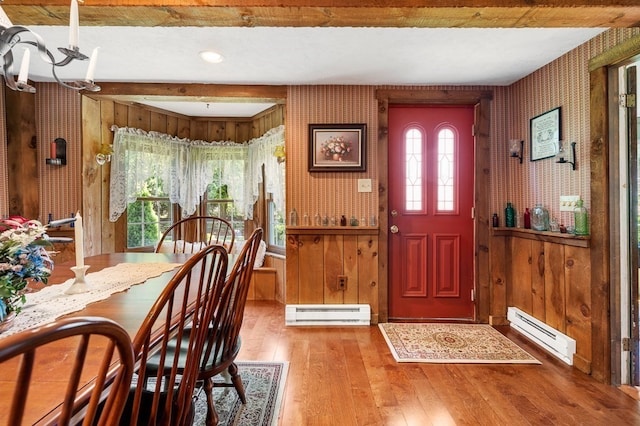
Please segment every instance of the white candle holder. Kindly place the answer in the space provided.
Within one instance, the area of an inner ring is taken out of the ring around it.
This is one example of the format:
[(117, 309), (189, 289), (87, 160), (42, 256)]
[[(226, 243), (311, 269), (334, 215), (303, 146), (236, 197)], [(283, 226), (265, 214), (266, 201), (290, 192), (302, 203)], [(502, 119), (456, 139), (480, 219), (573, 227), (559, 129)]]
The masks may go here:
[(64, 293), (69, 295), (83, 293), (89, 291), (89, 285), (86, 280), (86, 272), (90, 266), (89, 265), (85, 265), (80, 267), (76, 266), (69, 268), (74, 272), (75, 276), (74, 281), (70, 287)]

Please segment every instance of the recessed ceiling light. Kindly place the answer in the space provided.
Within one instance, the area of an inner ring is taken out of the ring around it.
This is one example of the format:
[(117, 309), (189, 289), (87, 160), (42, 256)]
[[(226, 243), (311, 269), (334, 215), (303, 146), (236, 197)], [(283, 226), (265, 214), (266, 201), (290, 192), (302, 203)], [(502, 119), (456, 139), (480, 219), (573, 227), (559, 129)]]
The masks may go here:
[(202, 59), (207, 62), (212, 63), (219, 63), (223, 61), (224, 57), (220, 54), (214, 51), (208, 50), (204, 51), (201, 51), (199, 54)]

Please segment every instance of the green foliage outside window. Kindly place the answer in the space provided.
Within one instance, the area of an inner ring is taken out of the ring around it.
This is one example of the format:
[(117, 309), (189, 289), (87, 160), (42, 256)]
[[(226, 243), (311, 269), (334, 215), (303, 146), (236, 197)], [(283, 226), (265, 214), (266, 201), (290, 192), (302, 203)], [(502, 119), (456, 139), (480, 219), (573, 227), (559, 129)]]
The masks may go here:
[(270, 201), (268, 206), (269, 212), (270, 223), (269, 224), (272, 231), (269, 234), (269, 244), (273, 246), (280, 247), (285, 247), (285, 222), (282, 213), (275, 209), (275, 204)]
[[(127, 214), (127, 246), (130, 248), (155, 246), (163, 232), (172, 221), (171, 206), (168, 200), (167, 195), (162, 188), (162, 183), (158, 178), (152, 177), (145, 182), (145, 186), (139, 191), (137, 195), (139, 199), (128, 205)], [(159, 199), (153, 198), (163, 197)]]

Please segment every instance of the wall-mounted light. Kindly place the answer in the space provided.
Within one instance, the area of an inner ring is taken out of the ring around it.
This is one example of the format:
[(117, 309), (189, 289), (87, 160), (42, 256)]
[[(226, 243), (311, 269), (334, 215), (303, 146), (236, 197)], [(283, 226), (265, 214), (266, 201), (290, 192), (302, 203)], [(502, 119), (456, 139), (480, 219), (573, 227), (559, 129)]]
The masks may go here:
[(277, 159), (278, 163), (281, 163), (285, 161), (286, 157), (285, 149), (284, 145), (277, 145), (275, 149), (273, 154)]
[(572, 170), (576, 170), (576, 142), (570, 142), (571, 150), (571, 158), (568, 157), (569, 153), (564, 149), (563, 141), (558, 141), (558, 151), (556, 155), (556, 163), (567, 163), (572, 165)]
[(509, 149), (510, 157), (515, 158), (519, 158), (519, 161), (521, 165), (523, 162), (523, 154), (524, 142), (523, 140), (511, 139), (509, 142)]
[(103, 144), (100, 150), (96, 155), (96, 161), (99, 165), (103, 165), (106, 163), (111, 161), (111, 157), (113, 152), (112, 145), (104, 144)]
[(45, 160), (47, 165), (67, 165), (66, 154), (66, 140), (62, 138), (56, 138), (50, 145), (50, 157)]

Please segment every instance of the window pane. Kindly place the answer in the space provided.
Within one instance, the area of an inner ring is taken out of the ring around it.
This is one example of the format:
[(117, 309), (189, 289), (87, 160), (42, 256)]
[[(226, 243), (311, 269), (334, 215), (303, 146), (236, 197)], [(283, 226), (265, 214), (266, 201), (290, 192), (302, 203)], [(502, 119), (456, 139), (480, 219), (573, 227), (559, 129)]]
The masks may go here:
[(127, 248), (152, 247), (156, 245), (164, 230), (172, 223), (171, 204), (167, 199), (156, 199), (148, 197), (141, 197), (136, 201), (128, 205), (127, 213)]
[(455, 147), (456, 143), (454, 134), (451, 129), (441, 129), (438, 134), (438, 155), (437, 206), (438, 211), (455, 211), (454, 200), (454, 190), (455, 182), (454, 178), (455, 162)]
[[(244, 240), (244, 219), (235, 207), (233, 200), (229, 199), (215, 200), (204, 199), (204, 214), (210, 216), (216, 216), (228, 220), (233, 227), (236, 239)], [(209, 191), (207, 191), (208, 195)]]
[(268, 212), (269, 222), (268, 227), (269, 231), (268, 240), (268, 244), (273, 246), (282, 247), (284, 248), (285, 244), (285, 223), (284, 218), (282, 213), (276, 210), (275, 205), (272, 201), (268, 201)]
[(417, 129), (411, 129), (406, 132), (405, 139), (405, 207), (406, 211), (420, 211), (424, 209), (423, 203), (422, 166), (423, 168), (422, 153), (423, 148), (422, 139), (422, 133)]

